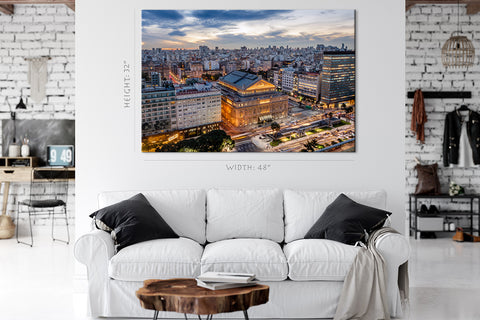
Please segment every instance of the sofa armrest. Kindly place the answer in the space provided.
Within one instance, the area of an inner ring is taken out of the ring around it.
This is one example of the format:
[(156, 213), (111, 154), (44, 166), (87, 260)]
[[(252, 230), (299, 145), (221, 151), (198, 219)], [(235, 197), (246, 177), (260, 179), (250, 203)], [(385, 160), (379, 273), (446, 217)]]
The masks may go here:
[(386, 283), (390, 312), (392, 317), (403, 317), (403, 312), (398, 283), (398, 274), (399, 266), (408, 261), (410, 254), (410, 246), (407, 238), (403, 235), (395, 233), (386, 233), (378, 238), (374, 244), (384, 259), (386, 270)]
[(82, 236), (76, 241), (74, 249), (74, 255), (76, 259), (87, 267), (89, 316), (102, 316), (104, 314), (104, 309), (107, 304), (106, 301), (109, 283), (108, 268), (109, 261), (115, 253), (114, 242), (109, 233), (101, 230), (94, 230)]

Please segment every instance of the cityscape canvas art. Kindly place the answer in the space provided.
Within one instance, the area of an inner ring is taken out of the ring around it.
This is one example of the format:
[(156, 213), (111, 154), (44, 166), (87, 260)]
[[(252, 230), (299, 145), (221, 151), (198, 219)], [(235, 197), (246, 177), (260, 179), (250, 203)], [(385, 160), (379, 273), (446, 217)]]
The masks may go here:
[(354, 152), (356, 131), (355, 74), (355, 10), (142, 10), (141, 91), (142, 152)]

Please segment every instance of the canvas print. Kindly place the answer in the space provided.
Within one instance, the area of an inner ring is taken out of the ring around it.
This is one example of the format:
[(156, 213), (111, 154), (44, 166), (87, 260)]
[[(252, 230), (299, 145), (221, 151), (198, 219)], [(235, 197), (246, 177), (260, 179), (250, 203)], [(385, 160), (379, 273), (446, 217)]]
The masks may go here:
[(356, 127), (355, 78), (355, 10), (142, 10), (142, 49), (141, 54), (142, 82), (141, 127), (143, 152), (354, 152)]

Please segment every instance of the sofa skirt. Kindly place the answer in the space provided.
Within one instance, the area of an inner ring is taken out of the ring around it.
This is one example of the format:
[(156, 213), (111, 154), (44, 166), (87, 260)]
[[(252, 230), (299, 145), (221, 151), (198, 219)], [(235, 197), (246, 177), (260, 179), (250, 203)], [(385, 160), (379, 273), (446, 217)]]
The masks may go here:
[[(248, 311), (250, 318), (333, 318), (343, 285), (343, 281), (295, 281), (287, 280), (276, 282), (261, 282), (270, 286), (269, 301), (267, 304), (251, 307)], [(143, 309), (135, 295), (135, 291), (144, 285), (142, 282), (137, 282), (121, 281), (110, 279), (108, 286), (108, 294), (107, 305), (103, 307), (104, 313), (100, 316), (109, 317), (127, 317), (152, 318), (154, 311)], [(218, 319), (225, 318), (236, 318), (243, 319), (243, 313), (239, 312), (219, 314), (213, 317)], [(179, 318), (184, 319), (183, 314), (168, 312), (159, 312), (159, 318)], [(190, 314), (189, 318), (194, 319), (199, 319), (195, 316)]]

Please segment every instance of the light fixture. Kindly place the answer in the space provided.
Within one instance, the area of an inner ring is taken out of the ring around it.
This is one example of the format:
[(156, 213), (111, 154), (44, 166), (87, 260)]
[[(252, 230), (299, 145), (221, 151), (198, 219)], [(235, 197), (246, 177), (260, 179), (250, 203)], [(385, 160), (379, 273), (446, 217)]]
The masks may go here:
[(475, 49), (471, 41), (465, 36), (460, 36), (460, 28), (459, 26), (460, 22), (459, 15), (460, 9), (459, 0), (457, 2), (457, 31), (452, 33), (451, 37), (446, 41), (442, 48), (442, 62), (445, 67), (452, 67), (456, 68), (469, 67), (473, 66), (474, 62), (475, 53)]
[(24, 102), (23, 103), (23, 98), (21, 97), (19, 102), (16, 106), (16, 109), (25, 109), (27, 108)]

